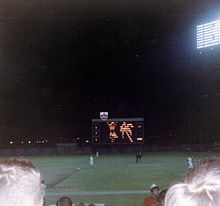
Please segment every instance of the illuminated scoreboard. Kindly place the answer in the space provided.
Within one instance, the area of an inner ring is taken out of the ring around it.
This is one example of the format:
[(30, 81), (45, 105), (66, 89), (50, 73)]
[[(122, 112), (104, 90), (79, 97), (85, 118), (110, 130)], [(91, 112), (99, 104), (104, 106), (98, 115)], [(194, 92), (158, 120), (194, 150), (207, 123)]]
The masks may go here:
[(197, 26), (197, 49), (205, 48), (208, 47), (218, 45), (220, 44), (220, 20), (215, 20), (217, 21), (208, 22), (210, 23), (202, 24)]
[(102, 119), (92, 119), (92, 143), (95, 144), (140, 144), (144, 143), (144, 119), (142, 118), (119, 118), (115, 119), (108, 119), (105, 121), (100, 120)]

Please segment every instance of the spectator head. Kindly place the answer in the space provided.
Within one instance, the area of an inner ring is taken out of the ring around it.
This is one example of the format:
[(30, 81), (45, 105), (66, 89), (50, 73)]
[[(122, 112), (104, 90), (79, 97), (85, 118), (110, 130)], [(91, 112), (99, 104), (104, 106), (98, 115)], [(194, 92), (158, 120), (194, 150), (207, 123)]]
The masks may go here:
[(150, 188), (151, 193), (154, 198), (157, 198), (159, 192), (159, 188), (156, 184), (152, 184)]
[(78, 202), (74, 205), (77, 206), (85, 206), (85, 203), (82, 202)]
[(56, 203), (56, 206), (72, 206), (72, 200), (68, 197), (64, 197), (60, 198)]
[(95, 206), (95, 204), (91, 203), (89, 204), (87, 205), (89, 206)]
[(41, 189), (41, 182), (39, 170), (28, 160), (20, 158), (10, 158), (12, 159), (4, 160), (0, 161), (0, 205), (9, 206), (42, 206), (43, 200)]
[(220, 158), (211, 158), (205, 160), (201, 162), (186, 176), (182, 182), (175, 184), (168, 189), (165, 199), (165, 206), (220, 206)]
[(158, 200), (158, 205), (160, 206), (164, 206), (164, 202), (167, 190), (168, 189), (165, 189), (161, 191), (158, 195), (157, 202)]

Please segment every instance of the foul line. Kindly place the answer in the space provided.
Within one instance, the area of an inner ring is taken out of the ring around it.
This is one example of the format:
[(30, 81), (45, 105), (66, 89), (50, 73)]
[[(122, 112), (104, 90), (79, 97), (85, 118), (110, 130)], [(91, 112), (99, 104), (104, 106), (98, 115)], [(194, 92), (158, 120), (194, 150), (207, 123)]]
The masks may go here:
[(139, 191), (74, 191), (58, 192), (50, 192), (48, 191), (46, 195), (47, 197), (51, 196), (68, 195), (77, 195), (75, 196), (80, 195), (118, 195), (135, 194), (149, 194), (150, 192), (151, 191), (146, 191), (143, 190)]

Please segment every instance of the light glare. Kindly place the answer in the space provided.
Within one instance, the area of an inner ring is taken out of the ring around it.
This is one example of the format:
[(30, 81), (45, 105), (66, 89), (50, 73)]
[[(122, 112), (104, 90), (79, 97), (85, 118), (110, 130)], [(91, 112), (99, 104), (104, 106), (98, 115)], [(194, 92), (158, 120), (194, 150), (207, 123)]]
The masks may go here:
[(197, 38), (196, 36), (197, 42), (197, 49), (199, 49), (212, 46), (219, 45), (220, 43), (220, 20), (216, 20), (205, 24), (199, 25), (197, 27)]

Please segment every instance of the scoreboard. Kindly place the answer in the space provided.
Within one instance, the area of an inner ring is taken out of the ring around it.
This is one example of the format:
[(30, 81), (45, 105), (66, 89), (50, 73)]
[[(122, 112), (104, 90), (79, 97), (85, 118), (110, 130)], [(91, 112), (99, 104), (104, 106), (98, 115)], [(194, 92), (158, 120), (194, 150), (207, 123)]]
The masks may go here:
[(140, 144), (144, 143), (144, 119), (142, 118), (116, 118), (112, 119), (108, 119), (105, 121), (100, 120), (102, 119), (92, 119), (92, 143), (95, 144)]

